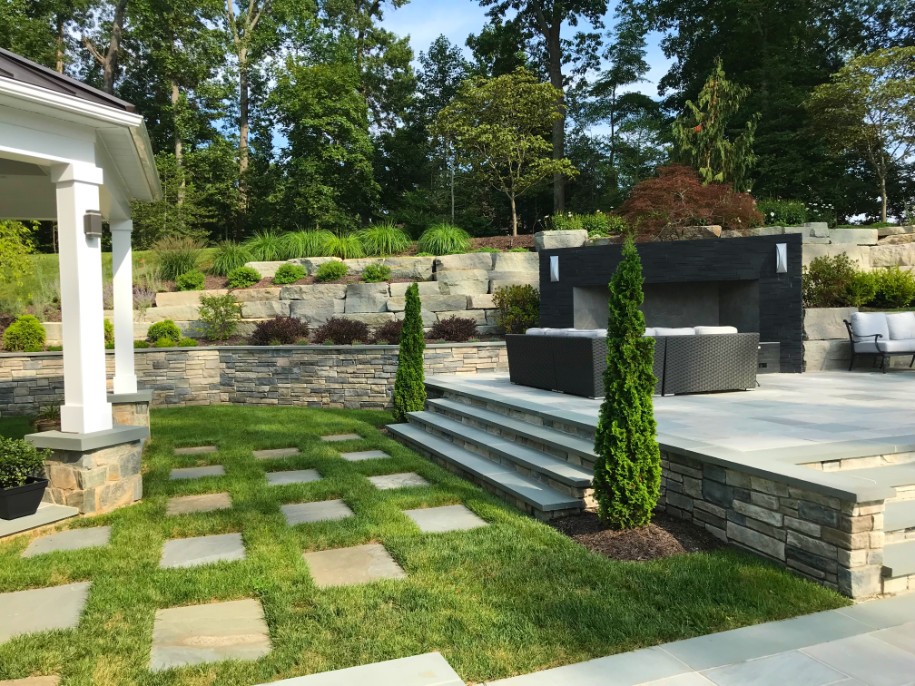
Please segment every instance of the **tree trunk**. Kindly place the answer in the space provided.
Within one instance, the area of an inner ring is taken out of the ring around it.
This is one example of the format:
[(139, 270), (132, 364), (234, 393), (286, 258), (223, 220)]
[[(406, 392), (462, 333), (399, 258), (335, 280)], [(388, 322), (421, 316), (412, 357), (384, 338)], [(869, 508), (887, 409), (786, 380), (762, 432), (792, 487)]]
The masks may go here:
[(179, 117), (180, 92), (177, 82), (172, 81), (171, 86), (171, 100), (173, 119), (173, 128), (174, 152), (176, 164), (176, 168), (179, 175), (179, 184), (177, 194), (177, 205), (183, 204), (185, 197), (186, 182), (183, 170), (183, 142), (178, 121)]
[(104, 65), (104, 91), (110, 94), (114, 94), (114, 87), (117, 76), (118, 68), (118, 61), (123, 27), (128, 0), (119, 0), (115, 8), (110, 41)]
[(880, 178), (882, 207), (881, 212), (881, 221), (885, 224), (887, 221), (887, 210), (888, 202), (886, 184), (886, 176), (881, 174)]
[(65, 46), (65, 39), (64, 32), (65, 22), (62, 15), (57, 15), (57, 20), (56, 27), (57, 31), (56, 42), (56, 50), (55, 71), (60, 74), (63, 74), (64, 70)]
[(250, 91), (247, 55), (247, 47), (241, 47), (238, 54), (239, 62), (239, 184), (240, 204), (243, 211), (247, 208), (247, 199), (248, 191), (246, 178), (249, 165), (249, 142), (250, 124), (249, 119)]
[(515, 194), (509, 194), (510, 201), (511, 205), (512, 217), (512, 234), (513, 238), (518, 236), (518, 223), (516, 207)]
[[(548, 67), (550, 83), (561, 92), (560, 99), (557, 105), (560, 116), (552, 123), (552, 143), (553, 147), (552, 156), (554, 160), (562, 159), (564, 155), (566, 112), (566, 107), (564, 101), (564, 81), (562, 72), (561, 17), (554, 19), (546, 37), (548, 53)], [(554, 214), (564, 211), (565, 195), (565, 177), (560, 173), (555, 173), (553, 177)]]

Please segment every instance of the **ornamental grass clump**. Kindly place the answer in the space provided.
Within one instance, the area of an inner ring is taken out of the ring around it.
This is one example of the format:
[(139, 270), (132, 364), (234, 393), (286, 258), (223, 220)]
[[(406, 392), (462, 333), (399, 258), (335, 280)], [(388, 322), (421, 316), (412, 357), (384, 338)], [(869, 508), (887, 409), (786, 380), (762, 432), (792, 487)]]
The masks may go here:
[(374, 256), (387, 256), (405, 252), (411, 245), (410, 237), (401, 229), (389, 222), (385, 222), (361, 230), (358, 235), (367, 255)]
[(240, 244), (230, 240), (226, 240), (219, 243), (214, 250), (213, 261), (209, 270), (211, 274), (222, 276), (226, 276), (231, 272), (236, 269), (243, 266), (248, 262), (254, 261), (254, 256), (246, 245)]
[(282, 237), (282, 249), (283, 259), (297, 259), (301, 258), (331, 256), (331, 244), (335, 238), (333, 233), (325, 229), (315, 229), (313, 230), (302, 230), (285, 233)]
[(421, 302), (417, 283), (412, 283), (406, 291), (405, 315), (400, 344), (398, 363), (393, 394), (393, 415), (396, 422), (405, 422), (407, 413), (422, 410), (426, 400), (426, 392), (424, 382), (424, 369), (423, 356), (425, 345), (421, 312)]
[(256, 232), (245, 244), (248, 249), (254, 256), (256, 260), (265, 261), (275, 261), (284, 259), (284, 245), (283, 236), (277, 232), (268, 230), (266, 231)]
[(432, 254), (437, 256), (453, 254), (466, 253), (471, 249), (471, 239), (468, 233), (459, 227), (450, 224), (442, 223), (433, 226), (424, 231), (418, 242), (418, 248), (419, 252)]
[(656, 380), (653, 370), (654, 339), (644, 336), (645, 320), (640, 308), (644, 298), (642, 286), (643, 280), (641, 263), (633, 241), (630, 236), (623, 245), (622, 258), (610, 282), (607, 346), (607, 367), (604, 375), (605, 397), (601, 405), (595, 439), (594, 492), (600, 518), (612, 527), (623, 529), (640, 527), (649, 523), (660, 495), (661, 464), (653, 408), (652, 395)]

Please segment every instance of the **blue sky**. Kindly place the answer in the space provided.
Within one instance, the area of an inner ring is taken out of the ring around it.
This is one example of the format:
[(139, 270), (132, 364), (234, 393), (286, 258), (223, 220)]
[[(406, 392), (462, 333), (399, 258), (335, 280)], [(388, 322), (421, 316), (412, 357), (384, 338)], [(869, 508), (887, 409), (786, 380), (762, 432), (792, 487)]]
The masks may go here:
[[(438, 35), (443, 34), (453, 43), (463, 47), (468, 33), (478, 33), (486, 21), (486, 9), (473, 0), (413, 0), (397, 10), (387, 9), (383, 23), (388, 29), (398, 35), (409, 35), (414, 52), (418, 57), (419, 51), (425, 51)], [(648, 53), (646, 58), (651, 67), (645, 83), (639, 85), (636, 89), (657, 98), (657, 82), (667, 71), (669, 63), (658, 46), (659, 35), (650, 35), (648, 42)], [(607, 22), (612, 25), (612, 10)], [(572, 35), (571, 28), (568, 35)]]

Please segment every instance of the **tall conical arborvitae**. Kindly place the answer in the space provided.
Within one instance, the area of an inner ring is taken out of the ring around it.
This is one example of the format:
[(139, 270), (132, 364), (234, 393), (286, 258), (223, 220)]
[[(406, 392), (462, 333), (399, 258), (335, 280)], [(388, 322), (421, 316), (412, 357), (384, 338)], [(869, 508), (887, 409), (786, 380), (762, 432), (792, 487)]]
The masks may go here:
[(422, 410), (426, 400), (426, 392), (424, 382), (424, 373), (423, 356), (425, 345), (421, 312), (421, 304), (417, 283), (412, 283), (406, 291), (405, 315), (399, 351), (399, 360), (393, 394), (393, 412), (395, 420), (399, 422), (406, 421), (406, 413)]
[(623, 245), (622, 258), (610, 282), (609, 311), (607, 341), (607, 367), (604, 375), (605, 397), (601, 406), (595, 441), (595, 451), (598, 456), (594, 469), (594, 491), (601, 519), (615, 528), (633, 528), (648, 524), (660, 495), (661, 468), (652, 397), (656, 379), (653, 373), (654, 339), (644, 336), (645, 320), (640, 308), (644, 298), (642, 268), (634, 242), (629, 236)]

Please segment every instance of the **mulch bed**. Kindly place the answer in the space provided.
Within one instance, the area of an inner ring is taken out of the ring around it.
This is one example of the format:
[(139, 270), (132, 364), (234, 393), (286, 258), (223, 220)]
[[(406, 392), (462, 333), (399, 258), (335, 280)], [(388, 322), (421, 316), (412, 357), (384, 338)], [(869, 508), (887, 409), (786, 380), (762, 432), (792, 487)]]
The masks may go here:
[(609, 528), (599, 520), (595, 513), (587, 512), (582, 514), (558, 519), (549, 523), (557, 530), (592, 551), (610, 558), (623, 561), (647, 561), (681, 554), (712, 551), (720, 548), (724, 545), (707, 532), (685, 521), (671, 517), (663, 513), (656, 513), (651, 524), (639, 529), (624, 531)]
[(524, 248), (533, 249), (534, 245), (534, 240), (533, 235), (520, 235), (515, 237), (509, 236), (496, 236), (473, 238), (472, 243), (473, 250), (485, 247), (490, 248), (495, 248), (501, 250), (508, 250), (512, 248)]

